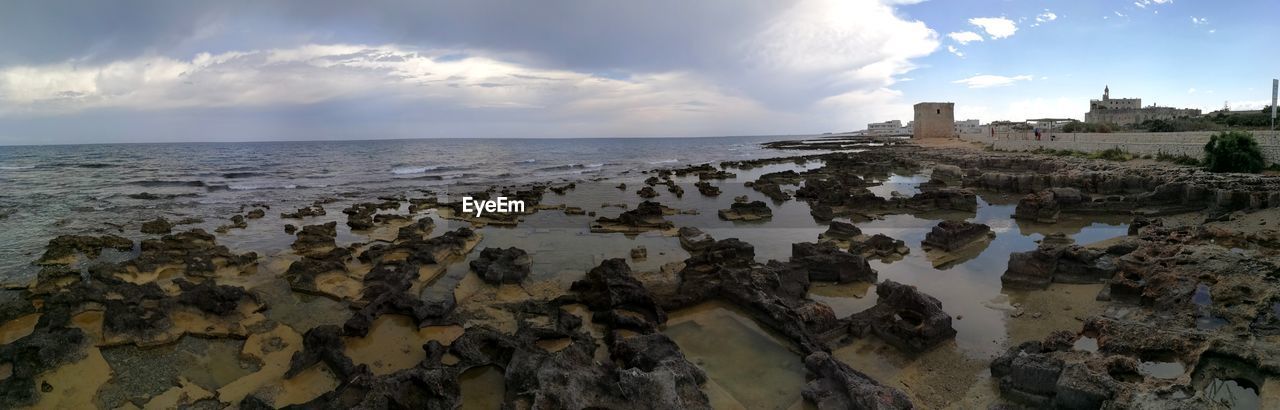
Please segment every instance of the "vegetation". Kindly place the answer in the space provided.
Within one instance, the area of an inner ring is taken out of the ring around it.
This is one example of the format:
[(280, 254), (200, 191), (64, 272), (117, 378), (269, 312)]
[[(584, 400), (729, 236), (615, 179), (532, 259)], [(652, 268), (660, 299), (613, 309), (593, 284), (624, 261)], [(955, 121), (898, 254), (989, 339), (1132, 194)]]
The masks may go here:
[(1158, 161), (1165, 162), (1169, 162), (1181, 165), (1196, 166), (1201, 166), (1202, 164), (1200, 160), (1196, 158), (1185, 155), (1175, 155), (1160, 153), (1154, 158)]
[(1075, 121), (1066, 124), (1060, 129), (1064, 132), (1071, 133), (1111, 133), (1121, 128), (1115, 124), (1107, 123), (1092, 123)]
[(1167, 120), (1146, 120), (1136, 126), (1135, 129), (1142, 130), (1149, 132), (1178, 132), (1201, 131), (1217, 131), (1226, 128), (1222, 125), (1214, 122), (1207, 118), (1187, 118), (1186, 117)]
[(1039, 154), (1063, 157), (1072, 157), (1088, 159), (1098, 159), (1123, 162), (1136, 158), (1133, 155), (1118, 148), (1113, 148), (1098, 152), (1090, 153), (1080, 151), (1065, 149), (1059, 150), (1042, 148), (1034, 151)]
[(1257, 173), (1262, 171), (1266, 164), (1259, 146), (1251, 133), (1240, 131), (1225, 131), (1212, 136), (1209, 142), (1205, 146), (1205, 157), (1204, 164), (1206, 169), (1212, 172), (1242, 172)]

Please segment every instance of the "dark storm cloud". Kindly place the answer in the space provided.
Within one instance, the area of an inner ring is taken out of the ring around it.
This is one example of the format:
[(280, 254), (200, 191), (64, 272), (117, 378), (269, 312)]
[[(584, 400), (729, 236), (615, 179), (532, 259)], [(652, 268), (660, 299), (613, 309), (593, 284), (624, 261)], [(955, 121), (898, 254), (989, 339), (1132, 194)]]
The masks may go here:
[(75, 59), (88, 62), (127, 58), (147, 53), (178, 57), (203, 51), (287, 46), (307, 40), (373, 43), (393, 43), (424, 47), (478, 48), (517, 55), (541, 66), (591, 71), (622, 68), (644, 71), (720, 65), (726, 57), (726, 47), (745, 41), (770, 16), (786, 8), (791, 2), (756, 0), (721, 0), (699, 1), (665, 0), (640, 2), (560, 0), (534, 1), (477, 0), (473, 1), (373, 1), (199, 2), (130, 0), (118, 2), (56, 0), (15, 2), (0, 6), (0, 65), (49, 63)]

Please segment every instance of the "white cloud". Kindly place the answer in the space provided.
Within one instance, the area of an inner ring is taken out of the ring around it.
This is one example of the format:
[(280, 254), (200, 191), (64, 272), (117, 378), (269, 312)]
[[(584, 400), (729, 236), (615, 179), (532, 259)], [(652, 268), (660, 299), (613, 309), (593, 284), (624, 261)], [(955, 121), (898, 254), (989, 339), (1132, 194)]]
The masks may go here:
[(585, 70), (547, 68), (522, 61), (542, 61), (520, 53), (473, 49), (424, 49), (408, 45), (307, 44), (271, 49), (247, 49), (183, 58), (152, 55), (89, 64), (76, 59), (57, 63), (0, 67), (0, 118), (55, 116), (100, 109), (116, 109), (163, 117), (162, 110), (216, 108), (258, 109), (371, 99), (401, 110), (442, 110), (478, 112), (486, 124), (518, 117), (528, 131), (521, 135), (702, 135), (731, 132), (798, 132), (863, 123), (896, 110), (911, 112), (892, 85), (916, 67), (911, 60), (931, 54), (939, 48), (939, 35), (921, 22), (901, 19), (890, 5), (877, 0), (801, 0), (763, 24), (764, 29), (738, 43), (722, 46), (730, 56), (723, 60), (736, 78), (726, 78), (714, 69), (679, 68), (653, 72), (629, 71), (601, 76)]
[(982, 36), (977, 33), (970, 31), (965, 31), (961, 32), (954, 32), (947, 34), (948, 37), (959, 44), (964, 45), (973, 42), (980, 42), (984, 40)]
[(1134, 5), (1140, 8), (1145, 8), (1149, 5), (1160, 5), (1169, 4), (1173, 3), (1173, 0), (1138, 0), (1134, 2)]
[(1005, 76), (993, 75), (976, 75), (971, 77), (953, 81), (953, 83), (966, 85), (969, 88), (984, 88), (1008, 86), (1020, 81), (1030, 81), (1034, 78), (1030, 75)]
[(1194, 88), (1189, 88), (1187, 92), (1189, 93), (1187, 94), (1194, 94), (1197, 92), (1196, 88), (1192, 87)]
[[(218, 54), (201, 54), (190, 60), (147, 57), (88, 66), (66, 63), (34, 67), (13, 67), (0, 70), (0, 113), (56, 114), (95, 108), (122, 108), (146, 110), (200, 107), (256, 107), (305, 104), (365, 96), (441, 102), (468, 109), (547, 109), (555, 111), (602, 107), (601, 98), (616, 104), (631, 104), (630, 109), (679, 113), (683, 101), (700, 101), (709, 106), (751, 104), (736, 97), (729, 97), (686, 73), (674, 72), (639, 75), (623, 80), (606, 78), (578, 72), (532, 68), (461, 50), (410, 50), (391, 45), (371, 46), (338, 44)], [(463, 58), (443, 58), (458, 55), (468, 56)]]
[(1192, 23), (1196, 25), (1200, 25), (1207, 24), (1207, 18), (1198, 18), (1194, 16), (1191, 16), (1191, 19)]
[(1124, 18), (1122, 17), (1126, 17), (1126, 15), (1118, 11), (1114, 11), (1114, 14), (1119, 17)]
[(964, 53), (959, 51), (955, 46), (949, 45), (947, 47), (948, 52), (949, 52), (959, 57), (964, 57)]
[(1041, 24), (1050, 22), (1055, 21), (1059, 16), (1046, 8), (1045, 12), (1038, 15), (1035, 18), (1036, 23), (1032, 24), (1032, 27), (1035, 27)]
[(1018, 30), (1015, 22), (1009, 19), (1002, 17), (984, 17), (982, 18), (972, 18), (967, 21), (972, 24), (980, 27), (993, 39), (999, 39), (1012, 36)]

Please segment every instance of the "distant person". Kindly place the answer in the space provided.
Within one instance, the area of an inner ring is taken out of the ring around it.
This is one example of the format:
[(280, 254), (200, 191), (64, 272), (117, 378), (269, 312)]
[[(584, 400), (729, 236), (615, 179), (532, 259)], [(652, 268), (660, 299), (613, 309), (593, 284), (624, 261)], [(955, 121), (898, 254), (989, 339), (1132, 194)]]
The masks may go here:
[(994, 127), (990, 127), (990, 131), (992, 139), (996, 138), (995, 137), (995, 129)]
[(1038, 141), (1042, 140), (1041, 139), (1041, 132), (1039, 128), (1035, 126), (1034, 131), (1035, 139)]

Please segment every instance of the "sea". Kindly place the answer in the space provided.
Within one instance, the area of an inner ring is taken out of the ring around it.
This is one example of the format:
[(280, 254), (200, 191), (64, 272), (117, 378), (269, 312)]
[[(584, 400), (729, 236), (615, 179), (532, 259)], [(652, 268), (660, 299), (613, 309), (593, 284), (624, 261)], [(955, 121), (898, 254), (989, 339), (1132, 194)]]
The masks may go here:
[(209, 143), (100, 144), (25, 146), (0, 146), (0, 285), (25, 286), (40, 269), (32, 263), (39, 258), (49, 240), (61, 234), (116, 234), (135, 238), (137, 223), (158, 217), (224, 219), (248, 204), (268, 204), (274, 213), (292, 210), (324, 197), (371, 198), (417, 190), (445, 191), (461, 185), (476, 186), (614, 178), (656, 168), (791, 155), (796, 153), (762, 148), (764, 142), (806, 137), (786, 135), (772, 136), (677, 138), (511, 139), (441, 139)]

